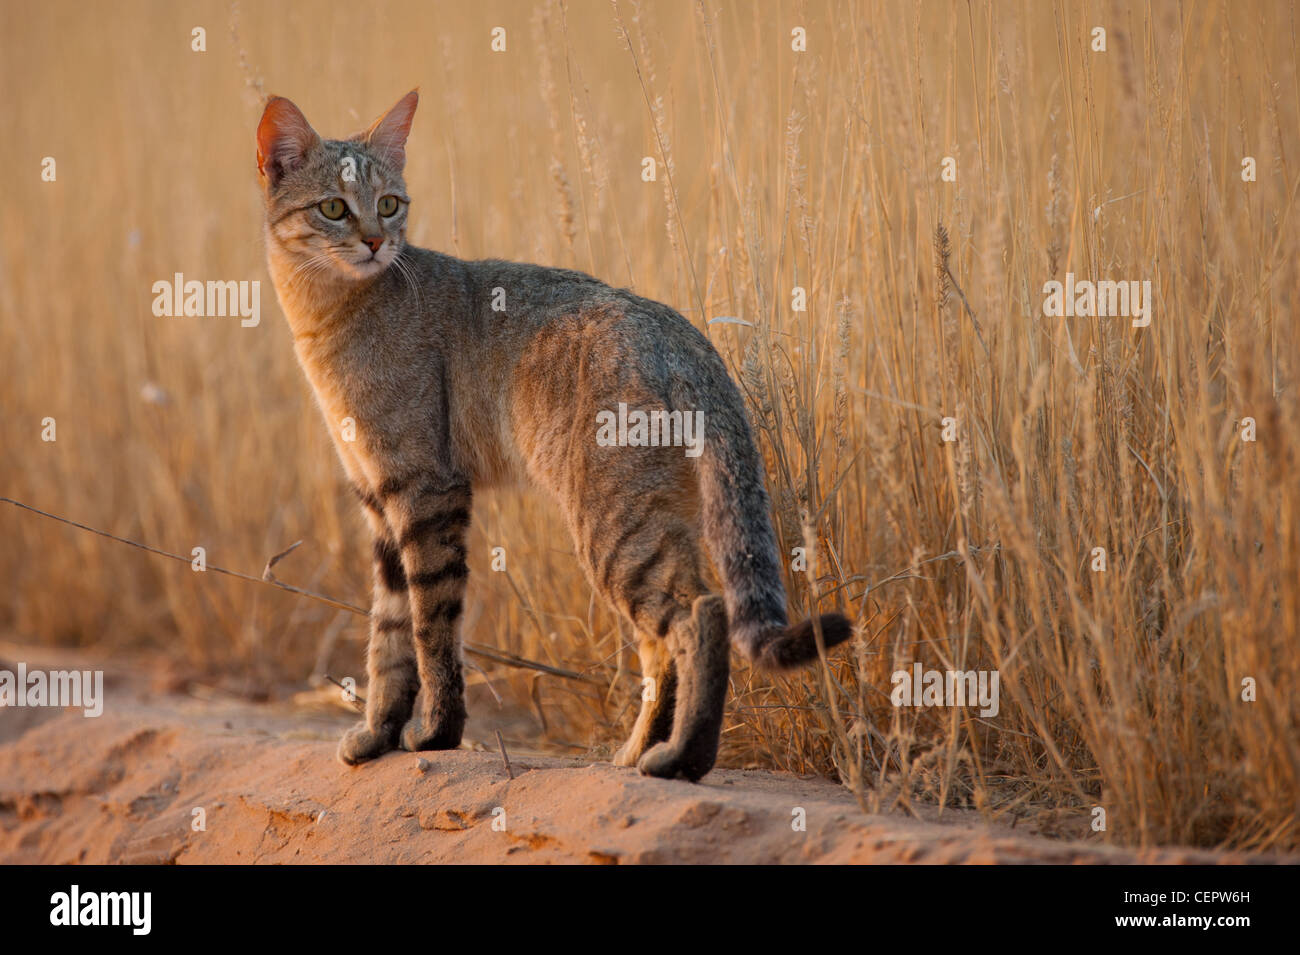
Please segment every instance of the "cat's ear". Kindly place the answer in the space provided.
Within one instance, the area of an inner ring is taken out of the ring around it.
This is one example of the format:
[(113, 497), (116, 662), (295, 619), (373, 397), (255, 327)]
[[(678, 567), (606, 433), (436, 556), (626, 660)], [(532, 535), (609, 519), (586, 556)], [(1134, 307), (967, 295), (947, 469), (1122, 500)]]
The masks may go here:
[(302, 163), (309, 152), (320, 143), (319, 137), (300, 110), (290, 100), (273, 95), (268, 101), (257, 130), (257, 161), (259, 171), (273, 187), (279, 184), (284, 175)]
[(410, 131), (414, 115), (418, 102), (418, 90), (412, 90), (368, 129), (363, 138), (366, 145), (400, 173), (405, 163), (405, 144)]

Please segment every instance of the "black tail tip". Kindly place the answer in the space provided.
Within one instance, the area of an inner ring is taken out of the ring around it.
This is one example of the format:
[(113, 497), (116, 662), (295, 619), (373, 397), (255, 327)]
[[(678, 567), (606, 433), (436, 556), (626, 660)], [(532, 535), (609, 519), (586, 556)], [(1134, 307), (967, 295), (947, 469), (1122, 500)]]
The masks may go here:
[[(808, 664), (818, 659), (818, 651), (813, 622), (811, 618), (795, 624), (774, 630), (761, 642), (753, 658), (754, 665), (769, 670), (788, 670)], [(834, 612), (821, 615), (819, 620), (824, 648), (828, 650), (848, 640), (853, 634), (852, 624), (847, 617), (840, 613)]]

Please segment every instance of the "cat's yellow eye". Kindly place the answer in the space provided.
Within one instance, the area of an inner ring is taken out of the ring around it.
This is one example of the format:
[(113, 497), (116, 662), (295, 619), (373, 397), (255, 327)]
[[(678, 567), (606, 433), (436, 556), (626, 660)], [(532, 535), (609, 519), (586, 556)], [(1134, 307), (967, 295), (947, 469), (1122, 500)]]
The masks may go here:
[(343, 200), (336, 198), (331, 198), (323, 201), (318, 205), (321, 212), (327, 219), (334, 220), (338, 220), (342, 218), (347, 211), (347, 207)]
[(394, 214), (397, 210), (399, 201), (395, 195), (386, 195), (379, 199), (378, 204), (378, 211), (381, 216), (388, 217)]

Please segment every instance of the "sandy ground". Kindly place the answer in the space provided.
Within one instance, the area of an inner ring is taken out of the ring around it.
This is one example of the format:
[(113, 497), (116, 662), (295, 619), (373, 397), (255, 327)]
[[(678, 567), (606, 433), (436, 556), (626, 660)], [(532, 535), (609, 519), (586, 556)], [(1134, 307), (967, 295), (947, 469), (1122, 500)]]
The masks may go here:
[[(497, 748), (425, 754), (394, 753), (362, 767), (346, 768), (334, 760), (335, 740), (354, 717), (328, 705), (255, 704), (192, 686), (182, 695), (119, 673), (107, 677), (104, 715), (86, 719), (79, 710), (0, 707), (0, 862), (7, 863), (1054, 863), (1204, 863), (1249, 861), (1243, 855), (1177, 850), (1135, 852), (1045, 838), (986, 824), (973, 812), (947, 812), (939, 819), (863, 814), (848, 791), (828, 781), (760, 771), (716, 770), (698, 784), (651, 779), (607, 763), (542, 755), (508, 744), (510, 771)], [(0, 645), (0, 667), (22, 660), (30, 667), (73, 666), (64, 654), (54, 663), (47, 652)], [(493, 740), (471, 702), (471, 731)], [(806, 831), (794, 828), (798, 809), (806, 820)]]

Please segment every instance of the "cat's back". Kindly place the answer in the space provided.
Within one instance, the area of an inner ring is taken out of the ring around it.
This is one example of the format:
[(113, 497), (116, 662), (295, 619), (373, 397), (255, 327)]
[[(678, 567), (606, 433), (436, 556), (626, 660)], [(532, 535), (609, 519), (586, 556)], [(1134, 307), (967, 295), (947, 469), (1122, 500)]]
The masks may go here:
[(635, 294), (626, 288), (617, 288), (581, 271), (499, 259), (485, 259), (462, 263), (473, 286), (473, 297), (479, 313), (497, 327), (527, 335), (553, 332), (558, 324), (570, 331), (606, 339), (609, 343), (652, 352), (654, 343), (669, 344), (686, 351), (712, 350), (704, 336), (689, 321), (670, 306)]
[[(431, 250), (411, 246), (403, 251), (401, 264), (390, 276), (390, 295), (399, 300), (404, 311), (413, 305), (424, 313), (424, 323), (454, 339), (462, 333), (482, 340), (528, 336), (558, 321), (571, 321), (635, 312), (637, 297), (579, 271), (501, 259), (464, 260)], [(410, 276), (419, 290), (419, 302), (412, 302)]]
[(666, 401), (684, 385), (692, 392), (724, 393), (729, 401), (734, 388), (720, 356), (706, 337), (694, 324), (668, 305), (610, 285), (580, 271), (498, 259), (464, 262), (474, 288), (476, 315), (486, 344), (508, 367), (516, 385), (522, 377), (574, 383), (581, 378), (615, 391), (655, 393)]
[(497, 259), (466, 261), (464, 266), (475, 287), (477, 301), (499, 315), (505, 313), (536, 321), (543, 321), (559, 313), (572, 313), (575, 308), (622, 304), (630, 294), (626, 290), (614, 288), (590, 275), (576, 270), (544, 266), (526, 262)]

